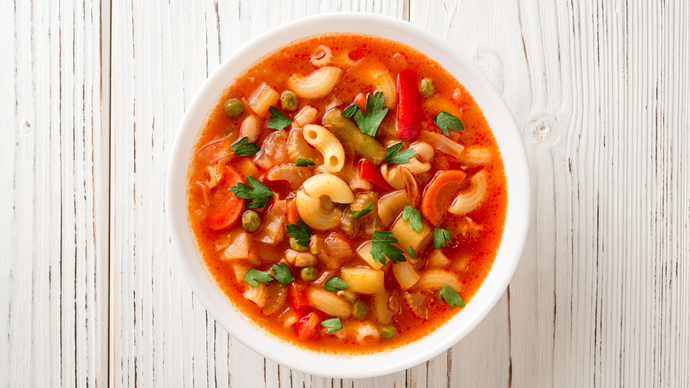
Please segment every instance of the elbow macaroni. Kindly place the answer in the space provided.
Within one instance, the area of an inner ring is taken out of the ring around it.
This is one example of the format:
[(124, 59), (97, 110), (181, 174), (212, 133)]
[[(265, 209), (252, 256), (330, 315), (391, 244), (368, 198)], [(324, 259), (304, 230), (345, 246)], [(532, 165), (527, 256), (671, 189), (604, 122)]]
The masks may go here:
[(464, 215), (476, 209), (484, 200), (487, 190), (487, 174), (486, 170), (481, 170), (470, 178), (469, 187), (461, 191), (456, 197), (449, 208), (449, 212), (458, 215)]
[(297, 74), (293, 74), (288, 80), (288, 87), (295, 92), (299, 97), (311, 99), (321, 98), (329, 94), (333, 89), (337, 83), (342, 72), (341, 68), (330, 66), (326, 66), (319, 69), (308, 75), (304, 76)]
[(307, 297), (311, 305), (317, 309), (329, 315), (344, 319), (349, 318), (351, 311), (351, 305), (344, 299), (331, 292), (319, 288), (311, 287), (307, 291)]
[(329, 172), (338, 172), (342, 170), (345, 163), (345, 152), (343, 147), (339, 140), (326, 128), (318, 125), (309, 124), (303, 128), (303, 135), (305, 140), (319, 151), (323, 157), (325, 165)]
[(447, 285), (454, 289), (458, 293), (460, 294), (462, 290), (462, 286), (455, 275), (448, 271), (433, 269), (434, 270), (429, 270), (422, 274), (417, 285), (418, 288), (424, 290), (438, 290)]

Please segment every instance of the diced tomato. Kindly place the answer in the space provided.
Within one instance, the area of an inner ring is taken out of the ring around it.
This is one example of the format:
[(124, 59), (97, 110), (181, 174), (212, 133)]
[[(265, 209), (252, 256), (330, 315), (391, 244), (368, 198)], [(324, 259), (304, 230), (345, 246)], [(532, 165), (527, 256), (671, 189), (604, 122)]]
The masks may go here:
[(444, 219), (448, 208), (453, 198), (464, 181), (466, 176), (465, 172), (461, 170), (446, 170), (436, 174), (425, 190), (422, 201), (421, 210), (422, 215), (434, 226), (438, 226)]
[(306, 284), (297, 281), (293, 281), (288, 287), (288, 301), (293, 310), (299, 315), (303, 316), (307, 314), (313, 310), (313, 307), (309, 303), (306, 292)]
[(288, 223), (293, 224), (297, 224), (298, 222), (298, 218), (299, 218), (295, 199), (288, 199), (287, 202), (287, 217)]
[(230, 191), (230, 187), (236, 186), (238, 182), (245, 183), (244, 179), (230, 166), (225, 166), (221, 183), (212, 189), (210, 203), (206, 211), (206, 216), (203, 224), (210, 229), (218, 230), (223, 229), (233, 224), (239, 218), (244, 206), (244, 200), (237, 197)]
[(301, 318), (298, 322), (296, 326), (296, 331), (298, 340), (305, 342), (311, 341), (317, 338), (319, 334), (320, 330), (319, 325), (321, 322), (321, 318), (319, 312), (313, 311)]
[(406, 140), (410, 140), (414, 138), (419, 134), (421, 127), (421, 101), (419, 92), (417, 86), (416, 75), (412, 69), (405, 69), (398, 73), (397, 84), (398, 97), (397, 118), (397, 122), (398, 138)]
[(383, 177), (379, 169), (372, 163), (366, 160), (361, 160), (359, 167), (359, 174), (361, 178), (384, 189), (389, 191), (394, 190), (386, 181)]

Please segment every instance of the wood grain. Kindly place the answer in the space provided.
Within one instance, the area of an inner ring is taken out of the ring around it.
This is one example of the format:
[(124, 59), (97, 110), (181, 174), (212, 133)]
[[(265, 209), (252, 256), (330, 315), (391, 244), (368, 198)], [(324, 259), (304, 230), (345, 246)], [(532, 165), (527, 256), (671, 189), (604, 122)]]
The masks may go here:
[[(197, 386), (230, 387), (681, 387), (690, 385), (690, 139), (690, 102), (690, 4), (682, 0), (651, 1), (597, 0), (574, 1), (502, 0), (328, 0), (270, 1), (230, 0), (115, 0), (111, 2), (41, 1), (0, 1), (0, 34), (5, 45), (0, 61), (0, 183), (0, 324), (0, 386)], [(484, 321), (455, 347), (428, 362), (400, 373), (372, 379), (343, 380), (315, 377), (285, 368), (250, 351), (216, 324), (190, 290), (173, 257), (165, 218), (164, 185), (169, 150), (185, 108), (209, 73), (241, 45), (269, 28), (309, 14), (352, 10), (386, 14), (410, 21), (444, 38), (475, 61), (506, 99), (521, 129), (531, 164), (534, 213), (527, 246), (510, 287)]]
[(107, 384), (108, 267), (109, 147), (107, 104), (103, 105), (102, 41), (109, 42), (109, 29), (103, 30), (101, 15), (107, 13), (99, 3), (2, 1), (0, 5), (0, 34), (4, 44), (0, 62), (0, 116), (3, 120), (0, 144), (0, 248), (0, 334), (0, 384), (13, 387), (32, 386), (98, 386)]

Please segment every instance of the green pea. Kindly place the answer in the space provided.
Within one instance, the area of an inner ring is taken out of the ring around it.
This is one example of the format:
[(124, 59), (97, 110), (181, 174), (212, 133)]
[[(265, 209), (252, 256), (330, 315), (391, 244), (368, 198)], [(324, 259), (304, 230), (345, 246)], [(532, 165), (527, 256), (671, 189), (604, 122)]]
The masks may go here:
[(427, 97), (433, 94), (435, 89), (433, 80), (429, 78), (425, 78), (420, 81), (420, 83), (418, 89), (422, 96)]
[(286, 90), (281, 95), (280, 99), (283, 110), (290, 111), (294, 111), (297, 107), (298, 103), (297, 96), (292, 91)]
[(389, 339), (393, 338), (398, 335), (397, 334), (397, 330), (396, 326), (389, 325), (381, 327), (381, 334), (384, 338)]
[(353, 314), (356, 318), (361, 319), (365, 318), (367, 316), (368, 312), (368, 308), (367, 303), (361, 300), (357, 300), (354, 302), (353, 309)]
[(261, 220), (257, 212), (250, 210), (243, 213), (242, 218), (242, 225), (245, 230), (249, 232), (253, 232), (259, 229), (261, 224)]
[(290, 246), (293, 250), (302, 252), (307, 250), (308, 248), (308, 246), (303, 246), (298, 243), (297, 240), (292, 237), (291, 236), (289, 240)]
[(226, 101), (224, 108), (226, 115), (230, 117), (236, 117), (240, 115), (243, 111), (244, 106), (242, 102), (238, 99), (237, 98), (233, 98)]
[(311, 281), (317, 278), (318, 274), (318, 271), (316, 267), (312, 266), (308, 267), (301, 268), (300, 275), (303, 281)]

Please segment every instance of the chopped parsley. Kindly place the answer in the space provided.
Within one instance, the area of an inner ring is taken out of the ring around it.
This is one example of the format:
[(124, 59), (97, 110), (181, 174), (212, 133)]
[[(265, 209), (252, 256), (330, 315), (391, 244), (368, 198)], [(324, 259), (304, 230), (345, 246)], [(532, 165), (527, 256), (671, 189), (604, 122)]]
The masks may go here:
[(409, 221), (409, 226), (419, 234), (422, 230), (423, 226), (422, 217), (420, 211), (413, 207), (406, 205), (404, 208), (402, 215), (402, 221)]
[(298, 220), (298, 224), (287, 224), (286, 228), (288, 232), (288, 236), (294, 238), (296, 242), (300, 245), (305, 247), (309, 246), (309, 242), (312, 231), (310, 227), (302, 220)]
[(290, 269), (286, 263), (283, 263), (279, 265), (275, 263), (272, 267), (274, 274), (274, 278), (287, 287), (295, 279), (292, 274)]
[(267, 126), (269, 128), (277, 130), (281, 130), (291, 124), (293, 124), (291, 120), (277, 108), (271, 105), (270, 110), (271, 116), (268, 121)]
[(351, 286), (345, 281), (341, 279), (337, 276), (335, 276), (328, 279), (325, 284), (325, 290), (331, 292), (335, 292), (339, 290), (345, 289)]
[(229, 188), (235, 196), (249, 201), (244, 205), (250, 209), (264, 207), (269, 201), (273, 195), (273, 192), (266, 186), (258, 180), (250, 175), (247, 175), (247, 185), (239, 181), (237, 185)]
[(439, 249), (445, 246), (451, 238), (450, 232), (444, 229), (440, 228), (436, 228), (434, 231), (433, 238), (433, 242), (435, 249)]
[(298, 158), (295, 163), (295, 166), (302, 167), (315, 166), (315, 163), (312, 159)]
[(438, 295), (439, 300), (444, 300), (451, 308), (455, 308), (455, 306), (465, 307), (465, 303), (461, 296), (453, 289), (448, 285), (447, 285), (439, 290)]
[(384, 265), (386, 264), (386, 256), (394, 263), (400, 261), (404, 262), (406, 260), (401, 249), (393, 244), (397, 243), (399, 241), (394, 237), (392, 237), (393, 232), (375, 231), (372, 240), (372, 247), (370, 252), (375, 262), (379, 262)]
[(388, 107), (383, 106), (385, 99), (382, 92), (378, 91), (372, 96), (370, 93), (367, 97), (366, 112), (364, 113), (354, 104), (345, 109), (342, 114), (346, 117), (353, 117), (361, 132), (370, 136), (376, 136), (377, 131), (379, 126), (385, 117), (388, 111)]
[(433, 119), (434, 122), (441, 130), (446, 136), (449, 136), (448, 128), (455, 131), (464, 131), (464, 126), (461, 120), (455, 116), (451, 114), (441, 110)]
[(407, 254), (411, 257), (416, 259), (418, 258), (416, 253), (414, 249), (410, 246), (408, 246), (407, 250)]
[(353, 214), (352, 213), (351, 219), (357, 219), (366, 215), (372, 210), (372, 206), (371, 203), (369, 203), (360, 211)]
[(265, 272), (257, 270), (251, 267), (246, 274), (243, 279), (245, 281), (254, 287), (259, 287), (258, 282), (262, 283), (267, 284), (272, 281), (271, 275)]
[(342, 329), (342, 325), (340, 319), (338, 318), (330, 318), (332, 319), (328, 319), (321, 322), (321, 326), (322, 326), (328, 329), (327, 334), (337, 331)]
[(249, 138), (245, 136), (233, 144), (232, 143), (231, 147), (237, 156), (248, 156), (255, 155), (261, 148), (255, 143), (247, 143)]
[(387, 155), (383, 163), (407, 163), (413, 156), (417, 155), (417, 152), (411, 149), (400, 151), (403, 144), (400, 142), (386, 149)]

